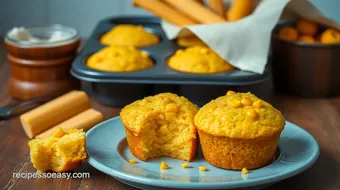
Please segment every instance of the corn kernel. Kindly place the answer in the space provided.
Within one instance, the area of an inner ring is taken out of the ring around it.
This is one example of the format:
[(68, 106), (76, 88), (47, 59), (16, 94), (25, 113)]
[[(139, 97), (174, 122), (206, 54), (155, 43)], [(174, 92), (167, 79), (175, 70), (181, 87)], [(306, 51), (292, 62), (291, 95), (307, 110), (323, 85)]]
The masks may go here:
[(163, 161), (162, 161), (160, 165), (160, 169), (163, 170), (167, 170), (169, 168), (167, 164)]
[(144, 58), (148, 58), (150, 56), (145, 52), (141, 52), (141, 56)]
[(163, 125), (159, 128), (159, 132), (163, 134), (164, 134), (168, 133), (168, 129), (167, 125)]
[(134, 164), (138, 163), (137, 162), (135, 159), (131, 159), (130, 158), (129, 163)]
[(180, 55), (185, 51), (181, 49), (180, 49), (176, 51), (175, 55)]
[(245, 168), (242, 169), (242, 174), (248, 174), (250, 172)]
[(247, 111), (247, 115), (251, 117), (252, 118), (256, 118), (258, 116), (257, 112), (253, 109), (251, 109)]
[(65, 135), (64, 131), (60, 128), (59, 128), (53, 133), (53, 137), (58, 138), (59, 138)]
[(191, 167), (187, 164), (189, 163), (184, 163), (180, 166), (182, 166), (182, 168), (189, 168)]
[(199, 168), (198, 166), (199, 170), (204, 172), (207, 171), (207, 168), (203, 166), (199, 166)]
[(240, 108), (242, 105), (240, 101), (238, 100), (236, 100), (230, 103), (232, 104), (230, 106), (233, 108)]
[(201, 48), (200, 51), (202, 54), (208, 54), (209, 53), (209, 49), (207, 48)]
[(235, 92), (230, 90), (225, 94), (228, 96), (229, 96), (237, 93)]
[(166, 111), (171, 112), (177, 112), (178, 108), (176, 104), (174, 103), (169, 103), (171, 104), (167, 104), (166, 107)]
[(263, 106), (263, 102), (260, 100), (255, 101), (252, 105), (252, 106), (256, 108), (261, 108)]
[(246, 106), (248, 106), (252, 105), (252, 101), (247, 97), (244, 97), (242, 100), (242, 104)]

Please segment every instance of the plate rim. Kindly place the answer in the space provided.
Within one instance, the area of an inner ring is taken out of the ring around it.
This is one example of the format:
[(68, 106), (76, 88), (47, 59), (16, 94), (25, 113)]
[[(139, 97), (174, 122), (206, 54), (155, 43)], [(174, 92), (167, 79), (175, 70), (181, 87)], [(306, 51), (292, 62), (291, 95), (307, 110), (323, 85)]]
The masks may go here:
[[(202, 183), (196, 182), (190, 182), (174, 181), (149, 178), (142, 176), (135, 176), (113, 168), (111, 168), (103, 164), (99, 161), (92, 157), (88, 154), (88, 163), (93, 167), (104, 173), (113, 177), (127, 180), (136, 183), (140, 183), (144, 185), (156, 186), (157, 187), (178, 188), (193, 189), (202, 188), (206, 189), (227, 188), (241, 188), (272, 183), (278, 182), (303, 172), (315, 163), (319, 156), (320, 152), (320, 148), (318, 143), (314, 136), (312, 136), (309, 132), (295, 124), (286, 120), (286, 125), (289, 124), (301, 130), (307, 134), (312, 139), (316, 146), (316, 148), (312, 155), (309, 159), (305, 160), (305, 164), (299, 166), (287, 172), (276, 174), (255, 179), (250, 179), (240, 182), (241, 181), (221, 182), (206, 182)], [(116, 120), (120, 120), (120, 116), (117, 116), (98, 124), (86, 132), (86, 137), (88, 137), (93, 131), (102, 126), (108, 123), (112, 122)]]

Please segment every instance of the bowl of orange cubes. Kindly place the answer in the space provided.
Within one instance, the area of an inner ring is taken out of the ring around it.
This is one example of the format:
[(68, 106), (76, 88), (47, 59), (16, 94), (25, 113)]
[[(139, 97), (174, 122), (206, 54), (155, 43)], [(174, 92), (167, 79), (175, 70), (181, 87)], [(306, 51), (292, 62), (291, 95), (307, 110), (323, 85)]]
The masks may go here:
[(272, 52), (272, 69), (274, 85), (275, 90), (282, 93), (296, 95), (304, 97), (327, 97), (340, 95), (340, 31), (334, 28), (327, 27), (306, 19), (301, 19), (297, 21), (286, 21), (279, 23), (273, 32), (271, 48)]

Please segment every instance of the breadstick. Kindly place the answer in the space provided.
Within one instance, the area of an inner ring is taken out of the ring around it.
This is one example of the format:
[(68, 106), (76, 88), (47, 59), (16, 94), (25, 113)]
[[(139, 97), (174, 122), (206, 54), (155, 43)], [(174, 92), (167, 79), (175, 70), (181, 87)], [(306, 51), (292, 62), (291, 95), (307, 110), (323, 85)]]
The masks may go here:
[(196, 1), (188, 0), (163, 0), (166, 2), (171, 5), (175, 7), (179, 10), (193, 18), (200, 22), (205, 24), (214, 23), (219, 23), (227, 21), (225, 19), (214, 12), (210, 10), (203, 5)]
[(189, 25), (198, 24), (198, 22), (184, 14), (172, 8), (166, 4), (159, 0), (133, 0), (133, 5), (141, 7), (151, 12), (165, 20), (179, 26), (184, 26)]
[(198, 3), (199, 1), (199, 3), (204, 5), (204, 0), (196, 0)]
[(59, 97), (36, 108), (20, 116), (20, 120), (25, 132), (29, 138), (31, 138), (55, 125), (60, 123), (85, 110), (89, 108), (89, 99), (87, 95), (82, 91), (72, 91)]
[(223, 0), (208, 0), (208, 4), (209, 8), (219, 15), (223, 17), (225, 16), (225, 14)]
[(228, 10), (227, 15), (228, 21), (232, 21), (231, 22), (239, 20), (251, 14), (253, 8), (254, 0), (234, 0), (234, 1), (231, 6), (229, 12)]
[(41, 133), (34, 138), (42, 138), (47, 137), (54, 133), (58, 128), (61, 128), (65, 130), (70, 129), (76, 128), (77, 129), (84, 129), (84, 131), (86, 131), (104, 120), (104, 116), (99, 112), (93, 109), (89, 109), (85, 111), (80, 113), (61, 123)]

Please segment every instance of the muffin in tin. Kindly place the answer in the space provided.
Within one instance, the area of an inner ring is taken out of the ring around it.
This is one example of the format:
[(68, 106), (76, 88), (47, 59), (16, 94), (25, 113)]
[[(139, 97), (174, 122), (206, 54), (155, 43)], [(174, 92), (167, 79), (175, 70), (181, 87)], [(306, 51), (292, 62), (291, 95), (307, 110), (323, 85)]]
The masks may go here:
[(168, 66), (173, 69), (179, 71), (190, 73), (197, 73), (202, 74), (217, 73), (222, 72), (229, 71), (234, 69), (234, 67), (224, 60), (211, 49), (207, 47), (203, 46), (193, 46), (183, 50), (184, 49), (177, 50), (175, 54), (169, 58), (168, 62)]
[(226, 169), (233, 169), (238, 170), (243, 168), (254, 169), (262, 167), (270, 163), (273, 159), (278, 145), (278, 141), (285, 124), (285, 119), (281, 113), (268, 103), (258, 98), (254, 95), (250, 93), (236, 93), (232, 91), (228, 91), (226, 95), (213, 100), (201, 108), (196, 115), (194, 119), (195, 125), (198, 131), (203, 154), (206, 161), (215, 166)]
[(93, 69), (102, 71), (111, 72), (128, 72), (141, 70), (149, 68), (153, 66), (153, 62), (147, 53), (139, 50), (132, 46), (127, 46), (111, 45), (90, 56), (87, 61), (87, 66)]
[(120, 113), (122, 123), (124, 124), (127, 138), (128, 145), (132, 154), (141, 160), (146, 160), (164, 156), (178, 159), (186, 161), (189, 161), (194, 158), (197, 148), (197, 132), (194, 123), (194, 117), (199, 108), (184, 97), (181, 97), (171, 93), (162, 93), (157, 95), (147, 97), (141, 100), (136, 101), (124, 107)]
[(195, 36), (184, 36), (182, 37), (178, 37), (176, 42), (177, 42), (178, 45), (184, 47), (189, 47), (197, 45), (204, 46), (206, 46), (206, 44), (199, 38)]
[(106, 33), (100, 38), (100, 42), (105, 45), (118, 45), (131, 46), (142, 47), (154, 45), (159, 43), (160, 41), (159, 37), (156, 35), (145, 30), (143, 26), (138, 25), (126, 24), (120, 24), (111, 29), (110, 31)]

